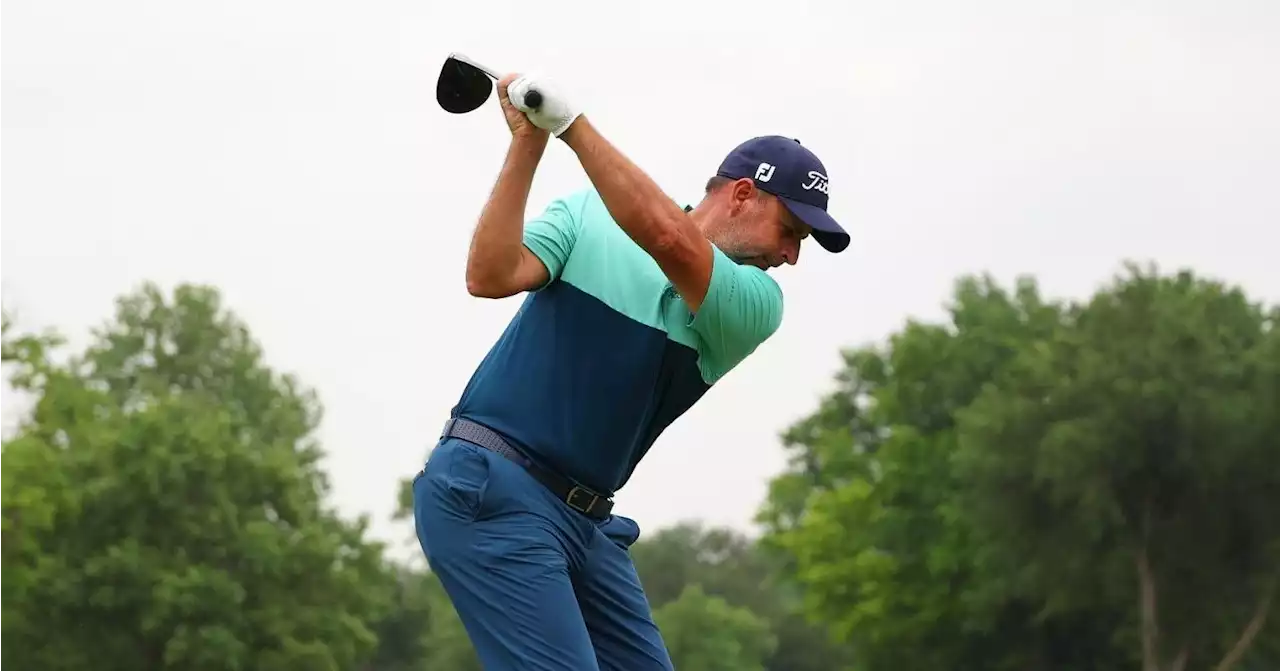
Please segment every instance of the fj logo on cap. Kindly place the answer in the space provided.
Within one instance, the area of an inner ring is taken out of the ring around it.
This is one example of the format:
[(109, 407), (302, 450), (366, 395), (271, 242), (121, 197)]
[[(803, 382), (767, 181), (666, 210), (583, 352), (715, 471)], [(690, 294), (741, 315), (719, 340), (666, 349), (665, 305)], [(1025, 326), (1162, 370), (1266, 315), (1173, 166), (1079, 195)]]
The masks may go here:
[(806, 190), (811, 190), (815, 189), (824, 194), (829, 195), (829, 189), (828, 178), (824, 175), (816, 171), (809, 171), (808, 176), (811, 181), (802, 187)]
[(762, 162), (758, 167), (755, 174), (755, 179), (762, 182), (768, 182), (772, 177), (776, 167), (766, 162)]

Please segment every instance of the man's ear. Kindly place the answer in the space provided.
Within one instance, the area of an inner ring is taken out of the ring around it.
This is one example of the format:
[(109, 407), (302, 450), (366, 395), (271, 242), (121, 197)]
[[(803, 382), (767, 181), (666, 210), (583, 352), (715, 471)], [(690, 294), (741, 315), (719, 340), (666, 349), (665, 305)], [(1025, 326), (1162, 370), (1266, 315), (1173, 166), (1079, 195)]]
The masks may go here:
[(738, 211), (746, 207), (755, 199), (757, 190), (753, 180), (744, 177), (736, 180), (732, 183), (730, 189), (731, 205), (734, 211)]

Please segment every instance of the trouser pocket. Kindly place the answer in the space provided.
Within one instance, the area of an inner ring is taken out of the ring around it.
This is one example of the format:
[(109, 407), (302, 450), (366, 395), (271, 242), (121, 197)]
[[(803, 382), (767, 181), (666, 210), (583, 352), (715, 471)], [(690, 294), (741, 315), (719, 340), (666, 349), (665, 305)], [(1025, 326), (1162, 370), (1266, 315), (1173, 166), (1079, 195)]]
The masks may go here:
[(491, 481), (489, 462), (483, 449), (466, 442), (454, 440), (443, 443), (434, 450), (427, 464), (414, 482), (415, 512), (429, 519), (433, 515), (442, 515), (458, 520), (475, 521), (484, 514), (486, 494)]

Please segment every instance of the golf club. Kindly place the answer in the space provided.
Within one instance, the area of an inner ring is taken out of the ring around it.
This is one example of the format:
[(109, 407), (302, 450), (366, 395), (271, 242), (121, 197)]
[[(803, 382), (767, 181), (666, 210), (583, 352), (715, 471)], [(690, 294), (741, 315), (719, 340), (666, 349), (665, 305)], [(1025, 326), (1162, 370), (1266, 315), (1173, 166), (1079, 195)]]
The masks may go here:
[[(467, 113), (479, 108), (490, 97), (495, 83), (501, 77), (494, 71), (461, 54), (455, 52), (450, 54), (443, 66), (437, 82), (437, 101), (445, 111), (455, 114)], [(531, 108), (536, 108), (542, 103), (541, 94), (534, 89), (526, 94), (525, 104)]]

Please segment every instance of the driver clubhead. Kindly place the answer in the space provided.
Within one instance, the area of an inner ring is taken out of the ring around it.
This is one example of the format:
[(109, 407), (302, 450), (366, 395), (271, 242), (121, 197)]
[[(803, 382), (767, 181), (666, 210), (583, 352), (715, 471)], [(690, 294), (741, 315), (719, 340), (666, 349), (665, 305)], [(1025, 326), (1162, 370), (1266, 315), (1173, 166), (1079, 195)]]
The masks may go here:
[(444, 63), (437, 84), (437, 102), (446, 111), (453, 114), (465, 114), (477, 109), (485, 103), (494, 90), (494, 82), (486, 72), (475, 66), (451, 55)]

